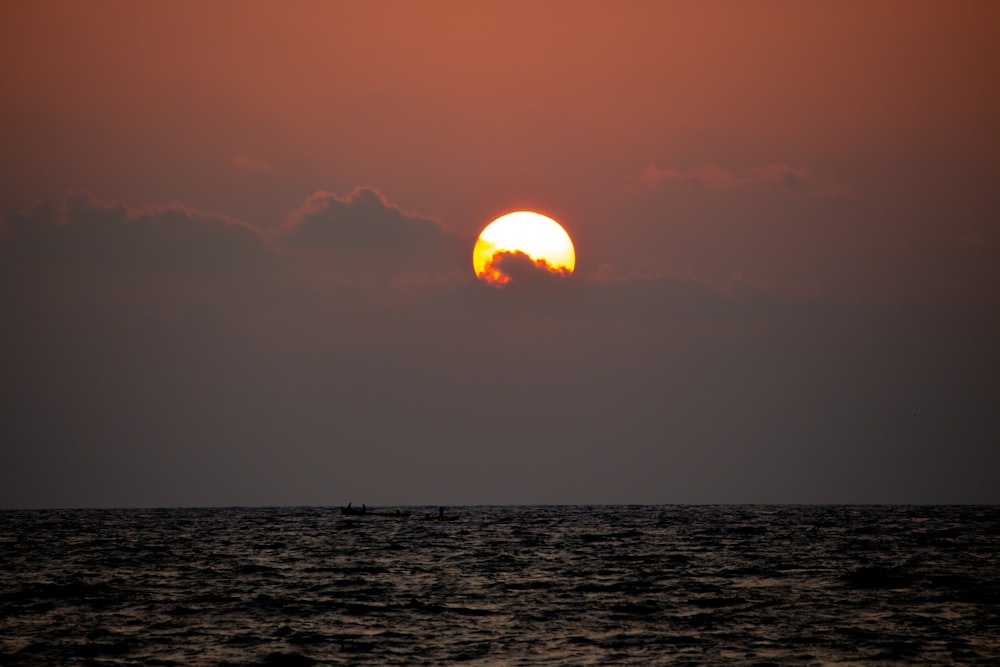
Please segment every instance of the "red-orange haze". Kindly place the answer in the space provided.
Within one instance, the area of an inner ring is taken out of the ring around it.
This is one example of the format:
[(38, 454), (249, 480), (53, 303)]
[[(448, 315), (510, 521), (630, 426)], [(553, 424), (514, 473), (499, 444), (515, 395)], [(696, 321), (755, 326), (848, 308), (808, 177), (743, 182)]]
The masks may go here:
[[(1000, 252), (1000, 2), (819, 1), (697, 2), (555, 0), (327, 1), (35, 0), (0, 5), (0, 507), (375, 504), (901, 502), (999, 502)], [(579, 249), (567, 273), (517, 253), (474, 252), (488, 221), (511, 213), (551, 213)], [(489, 280), (507, 287), (483, 290), (475, 266), (492, 254)]]

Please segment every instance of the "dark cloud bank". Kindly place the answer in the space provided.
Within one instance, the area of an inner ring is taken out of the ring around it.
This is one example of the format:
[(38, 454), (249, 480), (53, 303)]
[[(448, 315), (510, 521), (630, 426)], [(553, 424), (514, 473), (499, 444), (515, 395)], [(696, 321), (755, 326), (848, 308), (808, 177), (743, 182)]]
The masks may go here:
[[(576, 275), (559, 278), (514, 255), (502, 260), (515, 280), (503, 290), (481, 284), (470, 275), (471, 241), (434, 219), (400, 209), (371, 187), (343, 196), (318, 192), (267, 234), (231, 218), (179, 205), (132, 207), (79, 194), (4, 218), (0, 230), (0, 380), (0, 507), (396, 503), (812, 502), (999, 502), (994, 475), (1000, 464), (995, 382), (1000, 370), (996, 300), (967, 283), (945, 294), (850, 299), (766, 287), (736, 277), (724, 282), (665, 276), (617, 275), (612, 267), (580, 267)], [(705, 180), (729, 185), (796, 174), (680, 174), (656, 169), (648, 180)]]

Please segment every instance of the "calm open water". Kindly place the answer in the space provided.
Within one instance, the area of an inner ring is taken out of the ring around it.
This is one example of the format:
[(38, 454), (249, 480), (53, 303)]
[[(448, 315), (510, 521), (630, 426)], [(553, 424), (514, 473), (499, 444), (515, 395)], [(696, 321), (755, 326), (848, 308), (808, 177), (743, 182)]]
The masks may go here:
[(338, 509), (322, 508), (0, 511), (0, 664), (145, 664), (511, 664), (515, 665), (640, 664), (1000, 664), (1000, 507), (880, 506), (549, 506), (446, 508), (453, 521), (427, 520), (438, 508), (413, 508), (410, 519), (341, 517)]

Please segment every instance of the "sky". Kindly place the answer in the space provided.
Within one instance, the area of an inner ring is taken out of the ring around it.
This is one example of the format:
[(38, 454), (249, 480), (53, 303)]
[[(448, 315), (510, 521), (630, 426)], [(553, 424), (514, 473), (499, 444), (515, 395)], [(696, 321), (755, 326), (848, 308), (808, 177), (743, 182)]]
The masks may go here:
[[(39, 2), (0, 4), (0, 508), (181, 506), (682, 503), (999, 503), (1000, 453), (1000, 5), (994, 2), (450, 2)], [(558, 219), (575, 242), (576, 272), (562, 279), (530, 263), (510, 262), (511, 283), (499, 288), (476, 280), (470, 259), (478, 233), (495, 217), (526, 208)]]

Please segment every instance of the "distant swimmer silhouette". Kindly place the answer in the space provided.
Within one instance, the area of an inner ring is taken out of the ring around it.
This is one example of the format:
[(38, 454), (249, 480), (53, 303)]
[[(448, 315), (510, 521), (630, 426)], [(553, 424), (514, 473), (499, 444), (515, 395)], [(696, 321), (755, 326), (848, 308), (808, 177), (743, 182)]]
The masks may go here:
[(452, 521), (458, 518), (452, 515), (445, 515), (445, 507), (439, 507), (438, 515), (425, 515), (424, 518), (426, 520), (443, 521)]

